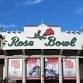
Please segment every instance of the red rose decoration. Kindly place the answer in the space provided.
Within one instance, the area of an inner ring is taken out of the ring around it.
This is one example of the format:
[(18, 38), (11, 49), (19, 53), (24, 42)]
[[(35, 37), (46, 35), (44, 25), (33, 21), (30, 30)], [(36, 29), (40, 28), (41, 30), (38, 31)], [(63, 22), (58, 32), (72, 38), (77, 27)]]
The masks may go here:
[(54, 35), (54, 31), (50, 28), (49, 29), (48, 28), (44, 34), (44, 36), (50, 35)]

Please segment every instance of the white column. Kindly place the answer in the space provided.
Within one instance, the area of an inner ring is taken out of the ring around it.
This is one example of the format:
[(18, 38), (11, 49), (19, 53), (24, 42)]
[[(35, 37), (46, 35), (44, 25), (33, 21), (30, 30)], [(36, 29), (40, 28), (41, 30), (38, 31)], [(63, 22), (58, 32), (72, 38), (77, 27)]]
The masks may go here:
[(4, 83), (8, 83), (8, 61), (7, 54), (6, 50), (2, 50), (4, 51), (4, 55), (6, 56), (4, 59), (4, 64), (3, 75)]
[(4, 64), (3, 73), (3, 77), (4, 83), (8, 83), (8, 58), (5, 58), (4, 60)]
[(59, 83), (63, 83), (63, 68), (62, 65), (63, 67), (62, 63), (63, 65), (62, 57), (59, 57)]
[(44, 59), (41, 54), (41, 83), (44, 83)]
[(79, 59), (80, 58), (76, 57), (76, 83), (80, 83), (80, 77), (79, 66)]
[(25, 67), (26, 63), (25, 65), (25, 58), (23, 58), (22, 61), (22, 83), (26, 83), (26, 76), (25, 71), (26, 73)]
[(26, 83), (26, 67), (25, 56), (24, 58), (25, 54), (25, 50), (23, 48), (22, 52), (23, 52), (22, 65), (22, 83)]

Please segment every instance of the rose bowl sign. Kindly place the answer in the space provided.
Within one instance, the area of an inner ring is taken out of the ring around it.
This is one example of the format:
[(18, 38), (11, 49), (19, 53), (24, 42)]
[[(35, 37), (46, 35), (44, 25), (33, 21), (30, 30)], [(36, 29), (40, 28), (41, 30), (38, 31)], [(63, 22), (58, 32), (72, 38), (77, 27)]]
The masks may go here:
[(80, 36), (74, 34), (74, 35), (66, 33), (67, 32), (61, 32), (56, 30), (58, 29), (54, 28), (52, 28), (48, 27), (43, 29), (41, 28), (32, 28), (34, 29), (28, 28), (27, 32), (25, 32), (25, 31), (19, 34), (17, 32), (16, 34), (12, 33), (9, 34), (7, 33), (2, 34), (5, 35), (6, 41), (7, 41), (4, 47), (2, 48), (5, 49), (9, 50), (12, 49), (81, 49), (81, 42), (80, 44), (81, 39)]

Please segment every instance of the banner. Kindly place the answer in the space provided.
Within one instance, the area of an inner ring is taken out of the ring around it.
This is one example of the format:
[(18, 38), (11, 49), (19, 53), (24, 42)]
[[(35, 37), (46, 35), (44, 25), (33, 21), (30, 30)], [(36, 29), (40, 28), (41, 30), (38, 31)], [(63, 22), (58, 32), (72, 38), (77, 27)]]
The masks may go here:
[(12, 80), (21, 80), (22, 78), (22, 59), (9, 59), (8, 72), (8, 78)]
[(39, 79), (40, 75), (40, 59), (38, 58), (29, 58), (31, 59), (27, 60), (27, 78), (30, 79)]
[[(31, 80), (35, 79), (33, 80), (40, 79), (41, 75), (41, 68), (40, 63), (41, 65), (40, 60), (40, 58), (29, 58), (31, 59), (26, 59), (26, 73), (27, 71), (26, 75), (27, 79), (33, 79)], [(58, 58), (45, 58), (45, 66), (44, 70), (45, 68), (44, 72), (45, 70), (45, 75), (46, 79), (56, 79), (57, 76), (59, 79), (59, 62)], [(22, 80), (22, 59), (9, 59), (8, 72), (8, 78), (12, 80)], [(63, 73), (64, 79), (75, 79), (76, 77), (76, 63), (75, 59), (63, 59)]]
[(75, 59), (63, 59), (63, 69), (64, 79), (75, 79), (76, 77), (76, 64)]
[(45, 58), (45, 76), (48, 77), (54, 77), (55, 78), (59, 76), (59, 65), (58, 61), (59, 63), (58, 58)]

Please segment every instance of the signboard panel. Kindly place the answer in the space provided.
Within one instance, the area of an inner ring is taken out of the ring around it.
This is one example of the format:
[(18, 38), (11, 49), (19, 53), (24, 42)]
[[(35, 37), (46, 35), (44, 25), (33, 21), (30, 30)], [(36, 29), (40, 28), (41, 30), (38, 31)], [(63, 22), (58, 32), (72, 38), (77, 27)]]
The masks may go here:
[(6, 43), (3, 47), (3, 49), (7, 50), (16, 49), (81, 49), (81, 40), (82, 42), (81, 36), (79, 36), (74, 34), (70, 34), (63, 32), (65, 33), (61, 32), (57, 32), (57, 31), (56, 29), (51, 27), (48, 27), (44, 30), (43, 30), (40, 28), (35, 28), (33, 31), (30, 27), (28, 31), (27, 29), (27, 32), (23, 32), (19, 34), (17, 33), (13, 34), (15, 33), (9, 33), (11, 34), (5, 33), (2, 35), (5, 36), (5, 40), (8, 41), (4, 43)]
[(63, 69), (64, 79), (75, 79), (76, 77), (76, 63), (75, 59), (63, 59)]
[(59, 62), (58, 59), (59, 58), (45, 58), (45, 77), (50, 78), (54, 78), (59, 77), (59, 63), (57, 62)]
[(41, 79), (39, 78), (40, 76), (40, 59), (38, 58), (30, 58), (27, 62), (27, 79)]
[(8, 72), (8, 78), (12, 80), (21, 80), (22, 78), (22, 59), (9, 59)]

